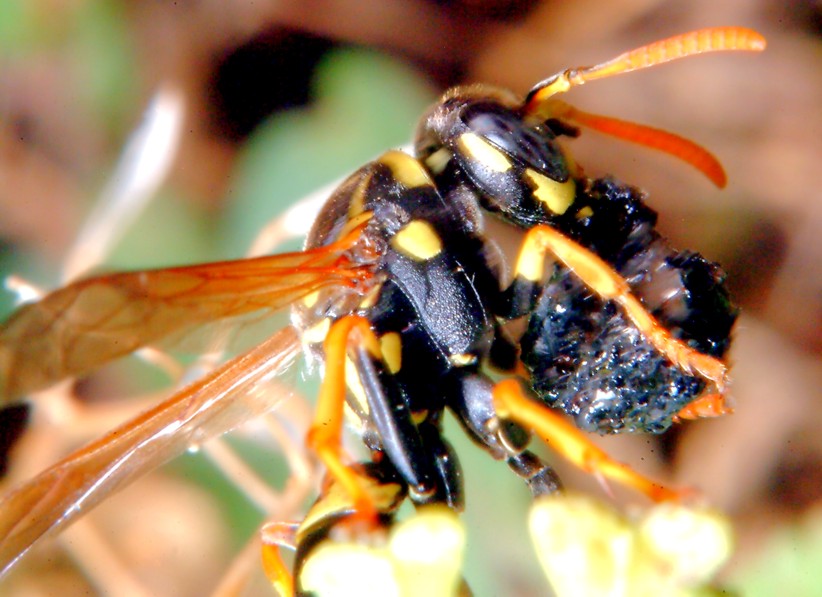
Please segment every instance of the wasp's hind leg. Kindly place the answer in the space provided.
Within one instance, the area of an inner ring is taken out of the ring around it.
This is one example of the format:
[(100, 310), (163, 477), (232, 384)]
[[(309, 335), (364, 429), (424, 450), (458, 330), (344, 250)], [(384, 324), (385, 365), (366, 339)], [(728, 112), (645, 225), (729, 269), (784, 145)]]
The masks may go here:
[(561, 490), (561, 483), (554, 470), (533, 453), (526, 448), (530, 440), (530, 434), (513, 421), (498, 418), (493, 402), (493, 382), (485, 376), (476, 372), (461, 372), (449, 382), (449, 406), (470, 437), (493, 456), (496, 460), (505, 460), (510, 468), (527, 483), (534, 497), (554, 493)]
[(281, 597), (291, 597), (294, 593), (294, 580), (290, 571), (280, 555), (280, 548), (287, 548), (294, 549), (296, 545), (296, 536), (299, 523), (278, 522), (266, 524), (261, 530), (262, 542), (262, 556), (263, 570), (274, 588)]
[(604, 479), (608, 479), (633, 488), (655, 501), (678, 500), (689, 492), (669, 489), (640, 474), (626, 465), (616, 461), (590, 441), (589, 437), (548, 407), (526, 397), (517, 381), (513, 380), (506, 380), (497, 384), (493, 389), (493, 404), (499, 418), (513, 421), (540, 436), (551, 448), (583, 470)]

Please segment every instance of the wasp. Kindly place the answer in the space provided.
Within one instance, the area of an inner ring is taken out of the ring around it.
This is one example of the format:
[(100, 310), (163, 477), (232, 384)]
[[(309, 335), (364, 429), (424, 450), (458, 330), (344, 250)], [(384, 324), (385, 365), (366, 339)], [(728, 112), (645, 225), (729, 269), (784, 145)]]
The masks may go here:
[[(586, 470), (634, 488), (658, 501), (681, 496), (612, 459), (589, 443), (584, 433), (661, 433), (678, 419), (725, 414), (726, 356), (736, 315), (720, 267), (694, 252), (674, 250), (655, 228), (656, 216), (642, 192), (611, 177), (589, 179), (560, 142), (586, 127), (667, 152), (696, 167), (720, 187), (726, 183), (722, 167), (710, 153), (682, 137), (633, 123), (582, 112), (555, 97), (584, 83), (701, 53), (725, 50), (763, 50), (766, 41), (755, 31), (732, 27), (700, 30), (644, 46), (596, 66), (565, 70), (539, 83), (524, 97), (482, 85), (450, 89), (420, 120), (412, 154), (391, 150), (351, 175), (329, 197), (310, 231), (303, 251), (229, 262), (107, 275), (75, 282), (19, 309), (0, 329), (0, 391), (7, 402), (67, 378), (83, 376), (106, 362), (167, 337), (222, 318), (291, 308), (292, 324), (183, 389), (158, 406), (60, 462), (5, 497), (0, 508), (0, 561), (6, 570), (41, 537), (64, 526), (127, 481), (211, 431), (224, 431), (237, 410), (270, 408), (255, 389), (287, 368), (301, 351), (322, 372), (322, 384), (307, 444), (326, 467), (328, 481), (315, 509), (288, 539), (279, 539), (275, 528), (263, 549), (267, 572), (281, 593), (301, 591), (301, 569), (320, 540), (340, 525), (390, 526), (398, 504), (409, 498), (417, 507), (439, 504), (458, 511), (465, 503), (458, 457), (442, 433), (443, 413), (450, 411), (473, 440), (523, 479), (535, 497), (562, 490), (555, 471), (527, 448), (532, 433)], [(517, 258), (507, 261), (484, 229), (488, 217), (499, 218), (524, 235)], [(342, 446), (342, 429), (347, 418), (371, 455), (368, 463), (353, 464)], [(296, 585), (277, 554), (278, 543), (297, 545)], [(508, 323), (521, 321), (525, 331), (512, 337)]]

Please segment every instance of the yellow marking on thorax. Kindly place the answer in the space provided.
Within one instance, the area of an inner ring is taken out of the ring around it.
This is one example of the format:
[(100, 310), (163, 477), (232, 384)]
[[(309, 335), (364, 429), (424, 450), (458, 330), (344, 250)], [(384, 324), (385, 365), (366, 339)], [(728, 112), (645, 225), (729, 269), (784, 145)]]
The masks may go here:
[(375, 306), (379, 298), (381, 290), (382, 284), (378, 284), (369, 289), (361, 301), (358, 308), (365, 310), (369, 309)]
[(558, 182), (532, 169), (527, 168), (524, 173), (525, 177), (534, 187), (532, 193), (537, 200), (544, 204), (554, 213), (558, 215), (564, 214), (574, 201), (576, 193), (575, 180), (571, 178), (564, 182)]
[(346, 400), (343, 406), (344, 418), (347, 423), (355, 434), (362, 436), (366, 431), (366, 422), (363, 415), (352, 408), (350, 404), (350, 400)]
[(481, 137), (474, 133), (469, 132), (461, 135), (457, 142), (460, 149), (471, 158), (478, 161), (492, 170), (498, 172), (506, 172), (512, 168), (512, 164), (506, 155)]
[[(358, 370), (352, 360), (348, 357), (345, 358), (345, 371), (346, 383), (357, 408), (367, 417), (370, 412), (366, 395), (360, 379)], [(355, 421), (360, 424), (362, 423), (357, 416)], [(352, 409), (352, 415), (357, 412)]]
[(373, 214), (371, 211), (363, 211), (355, 216), (352, 216), (347, 219), (337, 235), (336, 238), (341, 239), (345, 237), (355, 229), (370, 219)]
[(416, 159), (401, 151), (389, 151), (382, 155), (378, 161), (389, 167), (395, 179), (400, 183), (407, 188), (414, 188), (422, 186), (433, 186), (433, 183), (428, 172), (422, 164)]
[(317, 302), (319, 298), (319, 291), (315, 291), (303, 297), (302, 302), (305, 307), (310, 308), (314, 306)]
[(352, 192), (348, 210), (348, 214), (349, 220), (358, 216), (363, 212), (365, 204), (366, 190), (368, 187), (371, 180), (372, 174), (370, 171), (367, 175), (363, 176)]
[(330, 325), (331, 323), (329, 318), (323, 318), (323, 319), (305, 330), (302, 335), (302, 341), (307, 344), (316, 344), (324, 341), (330, 329)]
[(591, 217), (594, 213), (592, 208), (589, 206), (585, 206), (579, 210), (575, 216), (577, 220), (582, 220)]
[(396, 332), (389, 332), (380, 337), (380, 345), (383, 358), (390, 374), (395, 374), (401, 369), (402, 363), (402, 347), (400, 334)]
[(439, 174), (444, 171), (452, 156), (451, 151), (444, 147), (442, 147), (428, 156), (425, 160), (426, 166), (435, 174)]
[(391, 244), (396, 250), (413, 259), (420, 261), (426, 261), (438, 255), (443, 249), (442, 241), (437, 233), (429, 223), (423, 220), (412, 220), (396, 233), (391, 240)]

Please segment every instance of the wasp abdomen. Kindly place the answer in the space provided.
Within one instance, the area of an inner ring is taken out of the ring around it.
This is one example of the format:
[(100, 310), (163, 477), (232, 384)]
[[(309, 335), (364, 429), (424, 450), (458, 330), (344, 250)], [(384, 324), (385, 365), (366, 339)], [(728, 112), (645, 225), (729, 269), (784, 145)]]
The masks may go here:
[(660, 432), (670, 426), (674, 415), (703, 392), (706, 383), (699, 378), (685, 374), (655, 349), (621, 312), (618, 306), (595, 295), (569, 271), (561, 270), (543, 289), (530, 319), (528, 329), (521, 341), (523, 362), (531, 373), (531, 384), (540, 398), (550, 405), (560, 408), (575, 418), (576, 424), (585, 431), (604, 433), (631, 432)]
[[(522, 360), (531, 373), (531, 384), (543, 400), (570, 413), (582, 429), (602, 433), (631, 432), (661, 432), (668, 428), (677, 412), (703, 392), (707, 384), (700, 378), (683, 371), (652, 346), (616, 304), (598, 296), (566, 269), (559, 266), (540, 290), (522, 342)], [(593, 181), (589, 190), (579, 195), (574, 205), (575, 211), (556, 226), (614, 266), (646, 308), (675, 336), (702, 352), (721, 359), (727, 349), (736, 311), (729, 299), (721, 269), (698, 254), (674, 251), (654, 229), (656, 214), (644, 204), (641, 192), (608, 179)]]

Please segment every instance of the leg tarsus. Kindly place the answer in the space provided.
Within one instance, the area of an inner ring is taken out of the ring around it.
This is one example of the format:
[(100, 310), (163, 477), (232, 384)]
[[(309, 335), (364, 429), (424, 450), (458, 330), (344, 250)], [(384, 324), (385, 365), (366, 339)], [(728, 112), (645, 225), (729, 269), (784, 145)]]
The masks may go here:
[(288, 547), (294, 549), (296, 533), (299, 525), (295, 523), (287, 523), (279, 522), (266, 524), (261, 531), (262, 541), (262, 549), (261, 553), (264, 572), (275, 589), (283, 597), (292, 597), (294, 593), (294, 581), (290, 571), (283, 561), (280, 552), (280, 547)]
[(734, 409), (726, 404), (724, 395), (720, 393), (704, 394), (681, 409), (674, 418), (675, 422), (685, 419), (692, 419), (717, 417), (732, 413)]
[(530, 451), (526, 450), (507, 459), (509, 467), (519, 476), (525, 480), (534, 498), (556, 493), (562, 490), (562, 484), (556, 472)]
[(614, 460), (604, 451), (592, 443), (586, 435), (549, 408), (526, 397), (515, 380), (505, 380), (495, 386), (493, 392), (494, 403), (498, 416), (511, 419), (536, 433), (553, 449), (584, 471), (595, 474), (633, 488), (657, 502), (661, 501), (680, 500), (690, 492), (669, 489), (640, 474), (626, 465)]

